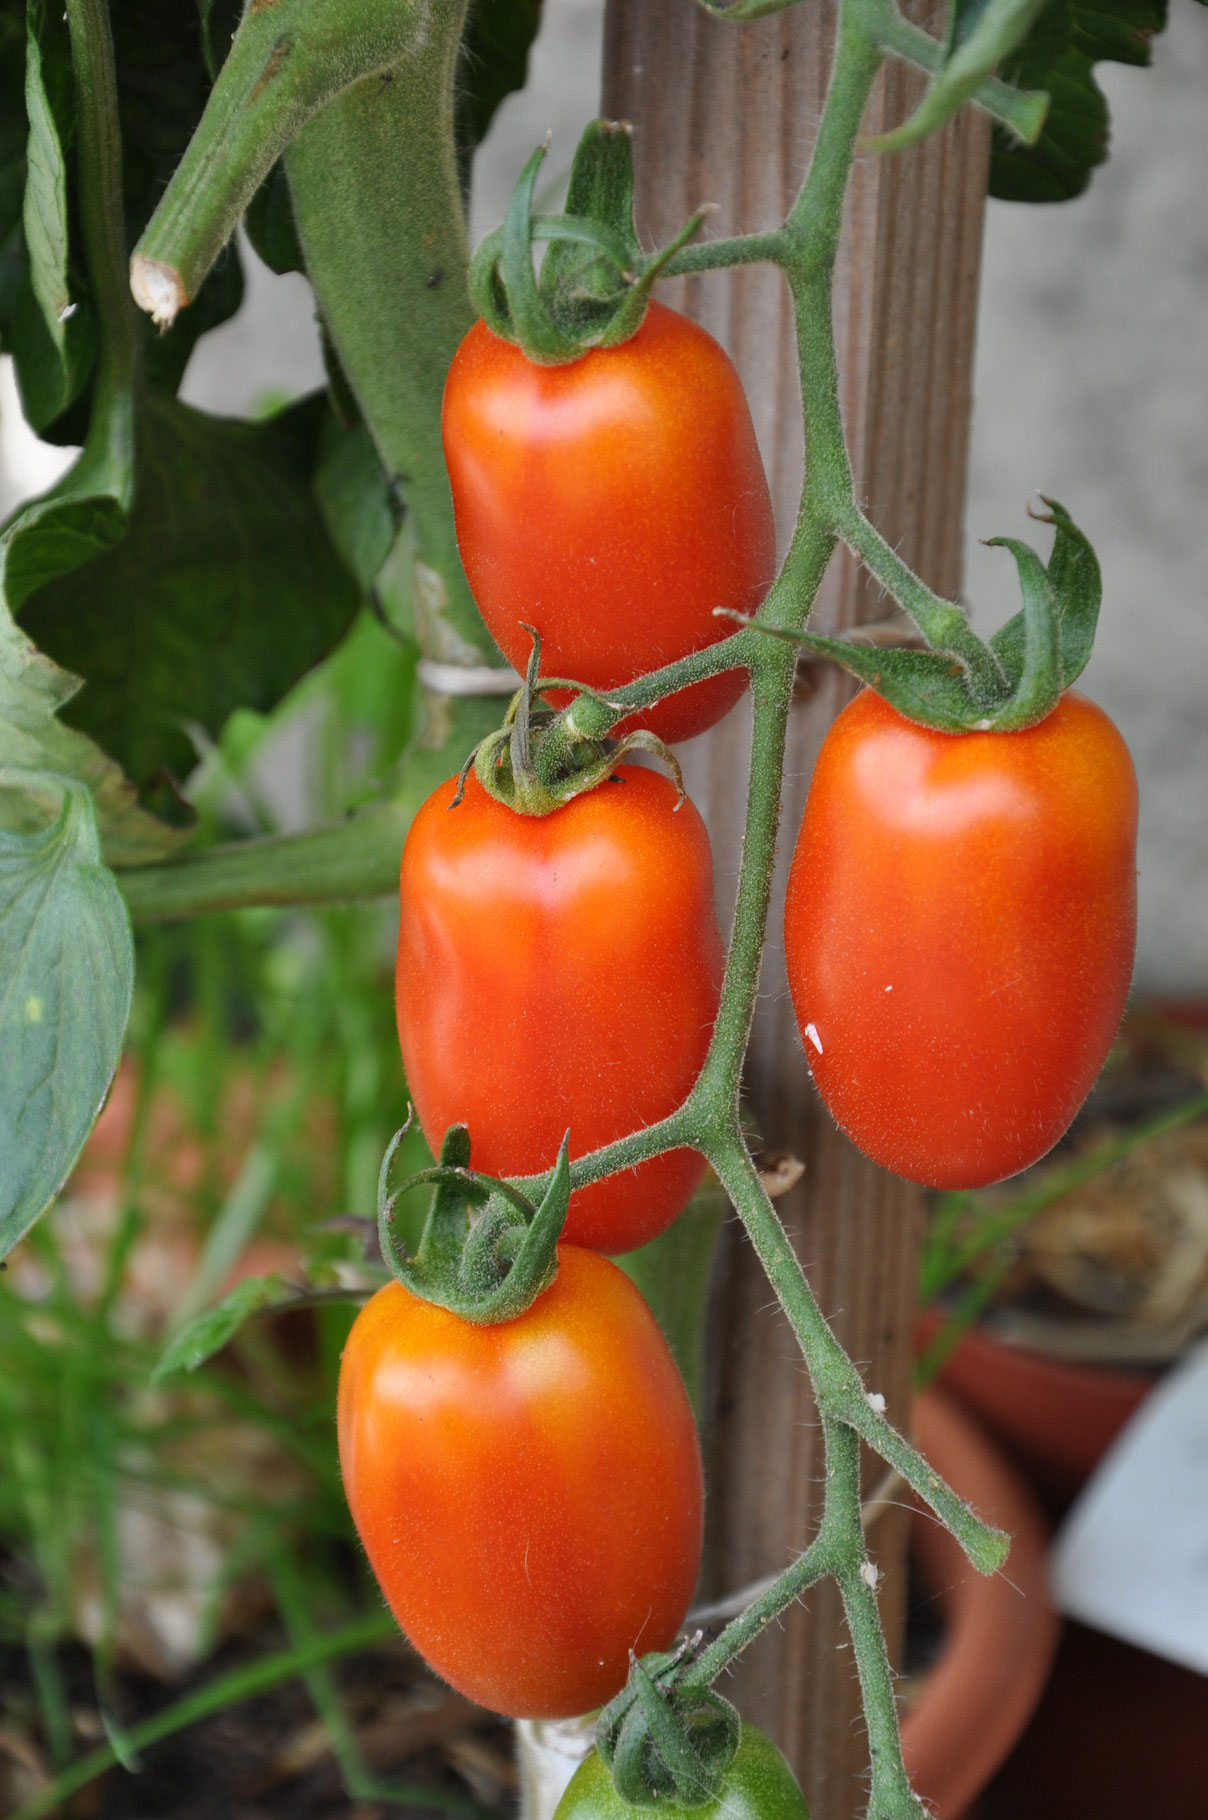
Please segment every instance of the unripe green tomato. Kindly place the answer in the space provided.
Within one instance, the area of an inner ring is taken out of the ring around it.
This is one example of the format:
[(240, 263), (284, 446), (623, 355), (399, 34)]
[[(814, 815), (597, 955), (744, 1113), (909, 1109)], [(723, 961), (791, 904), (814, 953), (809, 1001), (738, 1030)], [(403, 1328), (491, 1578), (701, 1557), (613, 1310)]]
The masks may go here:
[(809, 1820), (809, 1811), (801, 1790), (782, 1752), (763, 1732), (744, 1723), (737, 1752), (726, 1769), (721, 1792), (715, 1801), (690, 1809), (664, 1802), (653, 1808), (627, 1803), (616, 1792), (609, 1772), (595, 1749), (574, 1774), (555, 1813), (555, 1820), (636, 1820), (639, 1815), (651, 1820), (661, 1815), (667, 1820)]

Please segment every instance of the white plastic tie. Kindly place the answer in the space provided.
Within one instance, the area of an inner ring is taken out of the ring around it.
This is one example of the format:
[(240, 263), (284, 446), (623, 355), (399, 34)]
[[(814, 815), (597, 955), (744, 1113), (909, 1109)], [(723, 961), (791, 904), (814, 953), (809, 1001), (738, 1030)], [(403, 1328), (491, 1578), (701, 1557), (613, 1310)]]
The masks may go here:
[(510, 696), (520, 687), (523, 679), (513, 668), (488, 665), (462, 665), (421, 657), (417, 666), (417, 675), (421, 685), (432, 692), (452, 697), (497, 696)]

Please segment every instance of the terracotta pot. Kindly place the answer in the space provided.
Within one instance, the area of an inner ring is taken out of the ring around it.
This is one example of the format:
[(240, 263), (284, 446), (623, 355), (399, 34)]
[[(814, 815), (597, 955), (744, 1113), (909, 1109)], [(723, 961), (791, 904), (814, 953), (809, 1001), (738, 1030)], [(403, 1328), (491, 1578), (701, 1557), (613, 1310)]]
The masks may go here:
[[(978, 1418), (1026, 1469), (1033, 1484), (1057, 1510), (1066, 1507), (1153, 1386), (1154, 1376), (1143, 1372), (1066, 1361), (997, 1340), (979, 1327), (964, 1336), (936, 1380), (937, 1386)], [(918, 1322), (920, 1350), (942, 1326), (943, 1316), (929, 1310)]]
[(922, 1451), (954, 1488), (984, 1516), (1012, 1533), (1012, 1549), (1005, 1570), (987, 1579), (969, 1566), (954, 1538), (925, 1511), (916, 1516), (912, 1529), (912, 1555), (921, 1581), (937, 1602), (947, 1629), (942, 1652), (905, 1716), (902, 1729), (905, 1760), (914, 1785), (935, 1810), (937, 1820), (960, 1820), (1008, 1755), (1038, 1703), (1051, 1669), (1061, 1624), (1049, 1601), (1047, 1583), (1048, 1530), (1043, 1516), (1015, 1470), (972, 1419), (934, 1389), (917, 1399), (914, 1416), (915, 1436)]

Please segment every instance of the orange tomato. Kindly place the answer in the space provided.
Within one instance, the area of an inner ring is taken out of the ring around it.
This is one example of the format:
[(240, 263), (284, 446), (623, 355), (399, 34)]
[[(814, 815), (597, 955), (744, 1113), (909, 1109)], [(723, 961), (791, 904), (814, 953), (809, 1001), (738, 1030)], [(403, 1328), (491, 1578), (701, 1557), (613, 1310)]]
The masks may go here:
[(454, 1688), (488, 1708), (514, 1716), (553, 1718), (581, 1714), (609, 1700), (626, 1682), (629, 1653), (670, 1647), (685, 1614), (700, 1567), (703, 1492), (699, 1449), (689, 1402), (666, 1343), (639, 1292), (615, 1265), (592, 1253), (562, 1246), (555, 1281), (521, 1317), (497, 1326), (477, 1326), (390, 1283), (357, 1316), (343, 1355), (337, 1404), (340, 1463), (352, 1517), (390, 1608), (416, 1649)]

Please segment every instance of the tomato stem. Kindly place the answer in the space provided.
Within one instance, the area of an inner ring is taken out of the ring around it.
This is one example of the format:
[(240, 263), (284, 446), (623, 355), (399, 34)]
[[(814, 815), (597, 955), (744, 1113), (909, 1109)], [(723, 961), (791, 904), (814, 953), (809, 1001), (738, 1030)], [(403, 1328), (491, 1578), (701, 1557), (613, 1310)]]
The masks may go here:
[(66, 0), (77, 101), (81, 220), (90, 284), (97, 302), (101, 331), (98, 337), (100, 367), (99, 384), (109, 394), (135, 386), (141, 378), (141, 351), (138, 320), (126, 282), (126, 245), (122, 190), (122, 153), (113, 52), (108, 13), (104, 0)]
[(937, 595), (916, 576), (856, 505), (850, 495), (839, 502), (833, 522), (836, 533), (912, 618), (931, 647), (954, 652), (965, 668), (972, 691), (988, 712), (1005, 700), (1008, 693), (1008, 680), (993, 650), (973, 630), (963, 609)]

